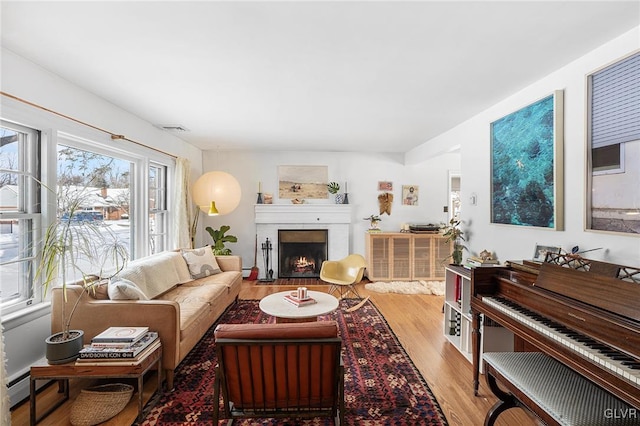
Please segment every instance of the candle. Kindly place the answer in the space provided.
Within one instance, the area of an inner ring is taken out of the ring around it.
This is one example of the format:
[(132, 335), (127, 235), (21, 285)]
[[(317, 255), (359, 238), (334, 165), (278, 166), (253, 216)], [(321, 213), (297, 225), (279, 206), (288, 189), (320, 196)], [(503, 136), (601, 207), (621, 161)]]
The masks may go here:
[(345, 182), (345, 191), (343, 192), (347, 193), (348, 192), (347, 189), (347, 182)]
[(261, 181), (259, 181), (258, 184), (258, 191), (260, 194), (261, 190)]

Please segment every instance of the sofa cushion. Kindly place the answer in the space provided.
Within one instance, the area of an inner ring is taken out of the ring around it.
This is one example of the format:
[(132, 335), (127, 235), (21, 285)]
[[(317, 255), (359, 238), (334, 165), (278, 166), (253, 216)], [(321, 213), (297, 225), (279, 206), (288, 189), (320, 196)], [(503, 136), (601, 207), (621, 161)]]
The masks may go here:
[(180, 253), (168, 251), (159, 253), (132, 261), (118, 274), (119, 278), (127, 279), (135, 283), (140, 289), (149, 299), (153, 299), (169, 290), (177, 285), (191, 280), (186, 264)]
[(158, 297), (157, 300), (164, 300), (177, 302), (180, 307), (180, 328), (181, 332), (187, 330), (200, 316), (208, 314), (216, 300), (221, 294), (226, 293), (227, 289), (224, 285), (208, 285), (210, 286), (191, 287), (183, 286), (179, 286), (164, 294)]
[(241, 276), (241, 272), (235, 271), (225, 271), (218, 274), (195, 280), (189, 282), (182, 285), (185, 287), (197, 287), (211, 285), (223, 285), (229, 289)]
[(181, 253), (187, 264), (192, 278), (197, 279), (220, 273), (221, 270), (210, 246), (206, 246), (195, 249), (182, 249)]
[(148, 300), (148, 297), (140, 289), (137, 285), (129, 280), (122, 278), (113, 278), (108, 285), (108, 295), (111, 300)]
[(179, 286), (157, 298), (159, 300), (168, 300), (177, 302), (181, 307), (185, 304), (193, 302), (206, 303), (213, 304), (219, 295), (227, 291), (226, 287), (222, 285), (212, 285), (196, 287), (192, 287), (185, 285)]

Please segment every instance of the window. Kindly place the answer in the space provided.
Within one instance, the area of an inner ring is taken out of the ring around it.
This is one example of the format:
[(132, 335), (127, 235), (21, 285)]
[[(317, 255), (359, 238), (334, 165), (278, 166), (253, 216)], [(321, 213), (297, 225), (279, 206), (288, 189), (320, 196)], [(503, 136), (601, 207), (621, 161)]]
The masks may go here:
[(20, 126), (0, 120), (0, 304), (2, 312), (6, 314), (31, 304), (33, 298), (34, 256), (36, 252), (37, 230), (40, 225), (40, 176), (39, 172), (40, 156), (40, 134), (37, 130)]
[(149, 248), (150, 254), (158, 253), (167, 249), (168, 231), (167, 188), (166, 189), (167, 173), (167, 167), (156, 163), (151, 163), (149, 167)]
[[(86, 228), (73, 225), (91, 223), (92, 232), (98, 231), (128, 251), (130, 260), (168, 249), (171, 235), (169, 208), (171, 197), (169, 184), (175, 166), (173, 160), (165, 154), (133, 144), (129, 146), (123, 143), (115, 147), (108, 135), (76, 128), (79, 136), (61, 132), (48, 122), (38, 124), (50, 129), (45, 133), (0, 119), (0, 306), (3, 316), (42, 301), (42, 292), (37, 284), (37, 259), (45, 233), (54, 219), (64, 221), (66, 217), (77, 232)], [(114, 266), (104, 257), (99, 258), (99, 264), (89, 263), (89, 258), (78, 259), (81, 268), (65, 267), (66, 282), (80, 279), (83, 273), (110, 273)], [(76, 203), (71, 214), (71, 201)]]
[(640, 52), (635, 52), (627, 57), (595, 72), (587, 77), (588, 89), (588, 132), (587, 147), (590, 167), (587, 171), (589, 186), (587, 194), (587, 229), (638, 234), (640, 227), (640, 188), (637, 183), (640, 178), (640, 87)]
[(128, 247), (130, 260), (167, 250), (170, 242), (169, 191), (168, 184), (173, 168), (171, 159), (153, 152), (124, 152), (104, 147), (95, 142), (66, 135), (59, 140), (58, 151), (58, 176), (59, 194), (62, 188), (81, 188), (91, 194), (90, 201), (85, 204), (86, 214), (99, 217), (107, 228), (117, 236), (118, 242)]
[(594, 175), (617, 173), (624, 173), (624, 144), (614, 144), (598, 148), (592, 148), (592, 170)]
[[(133, 165), (131, 161), (91, 150), (63, 144), (59, 144), (57, 148), (57, 220), (69, 220), (86, 226), (73, 226), (75, 231), (87, 234), (99, 232), (104, 241), (115, 242), (126, 249), (131, 257), (132, 249), (131, 241), (137, 225), (128, 219), (131, 205), (131, 172)], [(111, 259), (99, 259), (97, 263), (84, 259), (75, 259), (76, 265), (65, 270), (67, 281), (82, 279), (78, 274), (80, 270), (85, 274), (96, 273), (100, 270), (109, 271), (115, 268)]]

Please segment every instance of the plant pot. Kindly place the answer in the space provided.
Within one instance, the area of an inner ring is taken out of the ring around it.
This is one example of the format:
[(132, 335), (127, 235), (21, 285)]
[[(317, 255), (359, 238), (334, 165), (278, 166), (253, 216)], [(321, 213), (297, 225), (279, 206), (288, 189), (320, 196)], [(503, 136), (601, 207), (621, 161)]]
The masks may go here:
[(344, 200), (344, 195), (342, 194), (336, 194), (335, 197), (335, 203), (338, 204), (342, 204)]
[(45, 339), (46, 347), (46, 357), (49, 364), (54, 365), (67, 363), (77, 359), (80, 351), (83, 347), (83, 336), (84, 334), (82, 330), (69, 330), (70, 336), (68, 340), (62, 340), (62, 332), (54, 334)]
[(463, 254), (461, 250), (455, 250), (457, 251), (453, 251), (452, 256), (453, 264), (455, 265), (459, 265), (463, 262), (462, 261)]

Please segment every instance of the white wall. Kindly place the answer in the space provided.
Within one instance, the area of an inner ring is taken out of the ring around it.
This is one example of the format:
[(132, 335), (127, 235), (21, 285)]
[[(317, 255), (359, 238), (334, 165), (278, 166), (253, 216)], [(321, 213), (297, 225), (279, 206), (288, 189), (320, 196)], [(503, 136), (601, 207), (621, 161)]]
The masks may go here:
[[(229, 215), (210, 218), (203, 216), (204, 225), (218, 229), (222, 224), (231, 226), (230, 234), (238, 237), (239, 243), (227, 245), (234, 253), (243, 256), (243, 267), (253, 266), (255, 236), (254, 207), (257, 198), (258, 182), (262, 181), (262, 192), (274, 194), (274, 203), (290, 204), (290, 200), (277, 198), (278, 165), (328, 165), (328, 180), (340, 182), (342, 188), (347, 181), (350, 203), (353, 207), (351, 238), (351, 252), (364, 254), (364, 234), (370, 223), (363, 218), (379, 213), (377, 197), (381, 192), (377, 190), (378, 181), (393, 181), (394, 202), (391, 216), (382, 215), (381, 229), (387, 231), (399, 231), (401, 223), (438, 223), (447, 221), (447, 215), (442, 208), (448, 204), (448, 171), (460, 169), (460, 159), (458, 154), (445, 154), (418, 164), (406, 166), (401, 154), (388, 154), (353, 152), (226, 152), (208, 151), (203, 154), (203, 171), (219, 170), (229, 172), (239, 180), (243, 192), (240, 206)], [(417, 185), (419, 189), (419, 206), (405, 206), (401, 204), (401, 185)], [(207, 244), (213, 242), (203, 228), (200, 243)], [(308, 200), (315, 203), (329, 203), (329, 200)]]
[[(632, 30), (525, 88), (453, 129), (406, 154), (407, 163), (418, 163), (427, 157), (429, 150), (442, 149), (448, 146), (461, 145), (461, 159), (462, 182), (461, 191), (463, 223), (471, 252), (476, 253), (484, 249), (495, 251), (500, 260), (532, 258), (535, 243), (560, 246), (566, 250), (577, 244), (582, 250), (601, 247), (605, 249), (589, 253), (586, 257), (634, 266), (640, 265), (640, 238), (636, 235), (585, 231), (586, 167), (585, 110), (586, 100), (586, 75), (640, 48), (640, 26)], [(564, 144), (565, 231), (555, 231), (538, 228), (522, 227), (490, 224), (490, 123), (559, 89), (564, 90), (564, 121), (565, 125)], [(477, 194), (477, 206), (469, 205), (469, 196), (473, 193)]]

